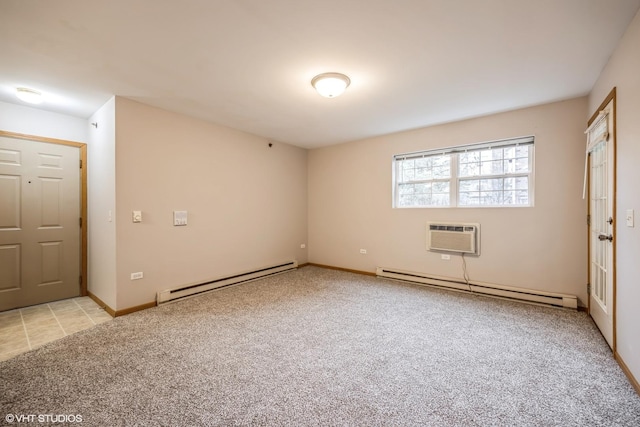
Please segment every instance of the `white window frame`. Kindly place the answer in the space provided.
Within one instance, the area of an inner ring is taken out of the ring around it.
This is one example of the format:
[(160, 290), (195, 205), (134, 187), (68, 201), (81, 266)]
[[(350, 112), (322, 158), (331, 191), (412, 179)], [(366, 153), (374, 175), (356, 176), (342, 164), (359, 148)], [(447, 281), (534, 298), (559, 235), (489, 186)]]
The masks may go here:
[[(409, 208), (494, 208), (498, 207), (511, 208), (534, 207), (534, 174), (535, 140), (534, 136), (526, 136), (524, 137), (512, 138), (495, 141), (431, 150), (394, 155), (393, 160), (393, 207), (402, 209)], [(441, 156), (450, 155), (449, 199), (450, 205), (421, 205), (401, 206), (399, 186), (403, 184), (416, 184), (447, 181), (446, 179), (399, 180), (402, 175), (400, 169), (404, 160), (409, 160), (430, 157)], [(479, 151), (497, 148), (519, 147), (524, 145), (530, 146), (528, 172), (524, 173), (505, 173), (493, 175), (480, 175), (473, 177), (459, 177), (459, 154), (471, 151)], [(504, 178), (516, 178), (519, 177), (528, 177), (528, 204), (493, 204), (461, 205), (459, 198), (460, 181)]]

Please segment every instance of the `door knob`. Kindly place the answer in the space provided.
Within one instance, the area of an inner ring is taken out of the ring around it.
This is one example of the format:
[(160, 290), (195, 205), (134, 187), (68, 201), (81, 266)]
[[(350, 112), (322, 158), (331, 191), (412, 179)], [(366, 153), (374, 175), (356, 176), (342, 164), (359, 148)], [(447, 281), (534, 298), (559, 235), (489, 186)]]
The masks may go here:
[(613, 236), (611, 235), (600, 234), (598, 237), (599, 240), (602, 241), (608, 240), (608, 241), (612, 242), (613, 238)]

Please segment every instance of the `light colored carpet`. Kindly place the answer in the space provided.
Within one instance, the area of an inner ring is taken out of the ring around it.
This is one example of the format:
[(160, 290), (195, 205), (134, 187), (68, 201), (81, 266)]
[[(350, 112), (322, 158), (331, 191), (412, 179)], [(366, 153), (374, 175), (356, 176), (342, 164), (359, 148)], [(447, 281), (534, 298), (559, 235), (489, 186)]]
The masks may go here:
[(584, 313), (535, 306), (439, 290), (307, 266), (294, 272), (213, 292), (192, 299), (124, 316), (0, 363), (0, 414), (81, 414), (84, 426), (156, 425), (171, 426), (230, 425), (325, 425), (542, 426), (640, 426), (640, 399), (618, 367), (598, 331)]

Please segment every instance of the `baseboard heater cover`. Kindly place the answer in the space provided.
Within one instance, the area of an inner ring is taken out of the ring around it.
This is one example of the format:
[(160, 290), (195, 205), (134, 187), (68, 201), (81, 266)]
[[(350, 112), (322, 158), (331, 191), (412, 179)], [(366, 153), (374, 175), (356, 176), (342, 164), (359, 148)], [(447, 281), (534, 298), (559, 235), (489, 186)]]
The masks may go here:
[(219, 278), (200, 283), (187, 285), (177, 288), (157, 292), (157, 303), (158, 305), (183, 299), (216, 289), (248, 282), (274, 275), (297, 269), (298, 265), (298, 261), (290, 261), (279, 264)]
[(574, 309), (577, 309), (577, 297), (572, 295), (540, 291), (481, 282), (470, 282), (469, 285), (459, 279), (443, 277), (408, 271), (378, 267), (375, 274), (380, 277), (431, 286), (461, 291), (477, 293), (489, 296), (518, 300), (532, 303), (541, 304)]

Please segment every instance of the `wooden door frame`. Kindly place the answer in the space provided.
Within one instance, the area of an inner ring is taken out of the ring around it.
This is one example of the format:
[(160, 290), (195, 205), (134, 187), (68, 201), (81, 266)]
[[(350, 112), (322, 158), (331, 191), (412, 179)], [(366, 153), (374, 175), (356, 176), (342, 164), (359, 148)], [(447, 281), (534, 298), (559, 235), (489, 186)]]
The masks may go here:
[(0, 130), (0, 137), (4, 137), (39, 142), (70, 146), (79, 148), (80, 152), (81, 168), (81, 198), (80, 217), (82, 222), (80, 247), (81, 253), (81, 270), (80, 291), (81, 296), (87, 296), (88, 264), (88, 256), (87, 252), (88, 242), (87, 200), (88, 189), (87, 188), (87, 144), (73, 141), (43, 137)]
[[(587, 128), (596, 120), (600, 112), (612, 101), (613, 107), (613, 177), (613, 194), (609, 196), (613, 197), (612, 206), (612, 211), (611, 215), (614, 220), (612, 226), (612, 234), (613, 238), (612, 251), (612, 294), (612, 350), (615, 356), (617, 349), (617, 288), (616, 284), (617, 278), (616, 258), (617, 216), (617, 118), (616, 87), (614, 87), (590, 118), (587, 124)], [(588, 272), (588, 283), (591, 283), (591, 229), (590, 224), (587, 226), (588, 240), (587, 238), (588, 248), (587, 252), (588, 260), (587, 266)], [(587, 171), (589, 175), (587, 181), (588, 185), (587, 210), (587, 215), (591, 215), (590, 184), (590, 157), (589, 155)], [(590, 303), (591, 293), (589, 289), (587, 300), (587, 311), (590, 315), (591, 308)]]

